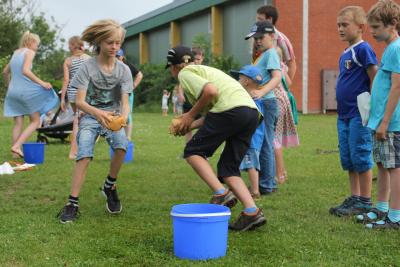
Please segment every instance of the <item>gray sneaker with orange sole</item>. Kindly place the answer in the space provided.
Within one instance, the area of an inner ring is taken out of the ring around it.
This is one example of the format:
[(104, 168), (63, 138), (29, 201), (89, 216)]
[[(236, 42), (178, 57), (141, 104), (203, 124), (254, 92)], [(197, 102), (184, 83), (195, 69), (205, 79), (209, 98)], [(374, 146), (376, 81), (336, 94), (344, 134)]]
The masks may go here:
[(234, 194), (228, 188), (223, 194), (215, 195), (213, 195), (210, 201), (211, 204), (215, 204), (222, 205), (226, 206), (230, 208), (234, 207), (237, 203), (237, 200)]

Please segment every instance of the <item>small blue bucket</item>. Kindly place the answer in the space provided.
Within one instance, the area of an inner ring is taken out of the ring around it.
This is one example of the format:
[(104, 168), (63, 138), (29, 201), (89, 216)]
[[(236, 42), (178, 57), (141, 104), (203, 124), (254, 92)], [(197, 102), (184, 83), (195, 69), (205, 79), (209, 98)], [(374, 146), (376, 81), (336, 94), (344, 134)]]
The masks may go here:
[(45, 143), (25, 143), (22, 145), (24, 157), (24, 161), (27, 163), (34, 164), (42, 164), (44, 161), (44, 155)]
[(194, 260), (204, 260), (222, 257), (226, 255), (228, 235), (228, 224), (231, 214), (230, 209), (224, 206), (213, 204), (201, 204), (193, 203), (191, 204), (183, 204), (177, 205), (172, 208), (171, 215), (173, 219), (174, 253), (178, 258)]
[[(124, 162), (127, 163), (131, 161), (133, 161), (134, 155), (134, 144), (133, 142), (129, 142), (128, 145), (128, 149), (127, 149), (125, 157)], [(110, 146), (110, 156), (111, 160), (114, 154), (114, 152), (112, 148)]]

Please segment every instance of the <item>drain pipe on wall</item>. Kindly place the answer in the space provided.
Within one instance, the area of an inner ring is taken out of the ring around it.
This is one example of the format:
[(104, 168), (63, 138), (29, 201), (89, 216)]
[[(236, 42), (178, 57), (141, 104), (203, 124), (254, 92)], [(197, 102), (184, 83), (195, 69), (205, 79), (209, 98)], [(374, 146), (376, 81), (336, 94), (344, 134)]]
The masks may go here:
[(302, 27), (303, 31), (302, 50), (302, 54), (303, 58), (302, 63), (302, 113), (307, 115), (308, 111), (308, 54), (308, 35), (309, 11), (309, 1), (307, 0), (303, 0), (303, 23)]

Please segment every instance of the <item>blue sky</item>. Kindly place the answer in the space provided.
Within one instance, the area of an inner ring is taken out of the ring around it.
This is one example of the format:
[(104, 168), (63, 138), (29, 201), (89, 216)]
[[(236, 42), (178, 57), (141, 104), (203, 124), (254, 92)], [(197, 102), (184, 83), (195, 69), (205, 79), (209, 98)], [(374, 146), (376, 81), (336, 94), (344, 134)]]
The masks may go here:
[(53, 16), (57, 24), (64, 26), (60, 36), (66, 39), (74, 35), (80, 35), (84, 28), (96, 20), (108, 18), (114, 19), (121, 23), (126, 22), (172, 2), (172, 0), (67, 0), (37, 0), (37, 12), (44, 12), (50, 23), (50, 17)]

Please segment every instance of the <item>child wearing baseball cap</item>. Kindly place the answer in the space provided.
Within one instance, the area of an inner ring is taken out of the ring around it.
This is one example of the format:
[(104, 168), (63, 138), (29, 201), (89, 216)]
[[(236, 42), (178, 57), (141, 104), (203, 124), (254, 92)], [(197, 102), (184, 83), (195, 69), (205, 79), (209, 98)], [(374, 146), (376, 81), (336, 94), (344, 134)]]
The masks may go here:
[[(265, 134), (265, 125), (263, 120), (257, 128), (252, 137), (250, 145), (240, 165), (240, 169), (248, 172), (250, 183), (249, 189), (252, 196), (255, 200), (261, 197), (259, 189), (259, 178), (260, 164), (259, 157), (261, 148)], [(252, 94), (252, 91), (257, 90), (262, 81), (262, 75), (260, 70), (258, 67), (251, 65), (246, 65), (238, 71), (231, 71), (232, 76), (237, 79), (241, 85), (245, 88), (250, 95)], [(254, 101), (260, 111), (263, 112), (264, 108), (262, 99), (254, 100)]]
[(259, 68), (262, 74), (262, 81), (258, 89), (251, 92), (252, 99), (262, 99), (264, 108), (263, 112), (265, 125), (265, 137), (260, 152), (260, 165), (259, 188), (261, 194), (271, 194), (277, 191), (277, 183), (275, 179), (276, 173), (274, 146), (275, 127), (279, 116), (279, 107), (273, 90), (278, 87), (281, 81), (281, 65), (279, 56), (274, 46), (274, 36), (275, 30), (272, 24), (268, 21), (261, 21), (255, 23), (251, 29), (250, 32), (245, 38), (246, 39), (254, 38), (254, 43), (264, 51), (252, 64)]
[[(237, 203), (236, 196), (245, 207), (236, 221), (230, 224), (230, 229), (238, 231), (244, 231), (256, 228), (267, 222), (261, 209), (257, 207), (249, 191), (240, 176), (239, 166), (250, 144), (251, 138), (259, 123), (261, 115), (254, 102), (244, 88), (234, 79), (220, 70), (211, 67), (200, 65), (193, 65), (193, 54), (190, 48), (182, 46), (177, 46), (168, 51), (166, 68), (170, 68), (171, 74), (178, 79), (184, 91), (193, 107), (179, 118), (180, 122), (176, 131), (176, 135), (183, 135), (192, 129), (200, 128), (186, 145), (184, 151), (184, 157), (189, 164), (214, 192), (210, 203), (218, 204), (232, 207)], [(212, 156), (216, 149), (225, 141), (225, 146), (217, 166), (217, 175), (213, 170), (207, 159)], [(199, 120), (193, 119), (199, 114), (203, 115)], [(226, 183), (230, 189), (226, 189), (222, 183)]]

